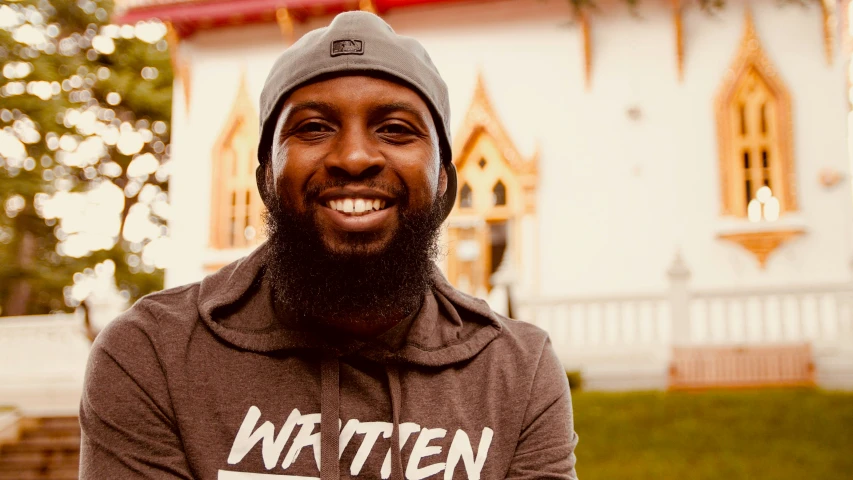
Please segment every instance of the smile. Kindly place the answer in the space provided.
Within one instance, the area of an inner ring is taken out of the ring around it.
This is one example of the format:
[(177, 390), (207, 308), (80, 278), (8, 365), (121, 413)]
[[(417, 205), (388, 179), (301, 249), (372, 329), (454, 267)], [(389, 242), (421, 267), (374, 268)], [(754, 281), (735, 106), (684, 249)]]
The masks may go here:
[(337, 230), (348, 232), (360, 232), (375, 231), (387, 228), (394, 224), (394, 214), (396, 206), (393, 202), (381, 198), (359, 197), (339, 197), (321, 202), (323, 215)]
[(341, 198), (327, 201), (325, 206), (337, 212), (352, 216), (360, 216), (386, 209), (386, 201), (381, 199), (361, 198)]

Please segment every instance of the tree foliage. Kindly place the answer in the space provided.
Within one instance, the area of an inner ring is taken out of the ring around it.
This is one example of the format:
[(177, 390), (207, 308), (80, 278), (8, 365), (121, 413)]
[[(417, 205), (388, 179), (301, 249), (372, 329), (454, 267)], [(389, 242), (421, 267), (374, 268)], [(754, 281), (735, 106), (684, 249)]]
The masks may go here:
[(119, 289), (128, 300), (162, 287), (162, 271), (156, 268), (166, 246), (167, 187), (172, 75), (164, 25), (152, 21), (127, 27), (108, 24), (114, 3), (106, 0), (25, 0), (0, 4), (0, 153), (0, 266), (0, 315), (40, 314), (74, 307), (89, 294), (86, 280), (113, 272)]

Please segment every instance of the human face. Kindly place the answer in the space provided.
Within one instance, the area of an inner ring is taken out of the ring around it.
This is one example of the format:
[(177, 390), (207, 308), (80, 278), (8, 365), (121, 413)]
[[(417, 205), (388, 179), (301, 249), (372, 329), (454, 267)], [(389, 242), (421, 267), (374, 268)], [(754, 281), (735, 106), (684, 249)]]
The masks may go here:
[(342, 76), (309, 84), (294, 91), (284, 102), (275, 130), (270, 167), (275, 189), (282, 207), (301, 215), (308, 214), (314, 219), (326, 247), (330, 252), (343, 253), (355, 251), (374, 252), (384, 248), (401, 224), (400, 216), (409, 213), (428, 211), (447, 188), (446, 172), (441, 166), (436, 128), (427, 105), (415, 91), (394, 82), (371, 76)]

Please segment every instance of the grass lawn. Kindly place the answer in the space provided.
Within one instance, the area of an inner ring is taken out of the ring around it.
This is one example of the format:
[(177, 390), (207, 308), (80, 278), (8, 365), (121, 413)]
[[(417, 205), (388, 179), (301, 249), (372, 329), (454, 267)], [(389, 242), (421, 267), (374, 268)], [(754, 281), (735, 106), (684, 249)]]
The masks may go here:
[(583, 480), (737, 479), (752, 480), (853, 480), (853, 393), (790, 389), (786, 390), (722, 391), (691, 393), (635, 392), (627, 393), (573, 392), (575, 428), (581, 440), (576, 450), (578, 477)]

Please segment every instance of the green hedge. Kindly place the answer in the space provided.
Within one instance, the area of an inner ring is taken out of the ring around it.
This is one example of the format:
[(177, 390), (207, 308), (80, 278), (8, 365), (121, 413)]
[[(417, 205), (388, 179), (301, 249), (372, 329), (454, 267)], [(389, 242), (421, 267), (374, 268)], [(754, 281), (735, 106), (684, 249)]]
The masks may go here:
[(580, 371), (567, 371), (567, 376), (570, 388), (573, 393), (578, 391), (583, 387), (583, 382), (582, 375)]
[(575, 427), (580, 439), (577, 450), (579, 479), (587, 480), (642, 479), (731, 480), (784, 480), (799, 479), (832, 480), (853, 479), (853, 393), (828, 392), (816, 390), (756, 390), (752, 391), (720, 391), (693, 393), (636, 392), (619, 394), (580, 391), (573, 394)]

